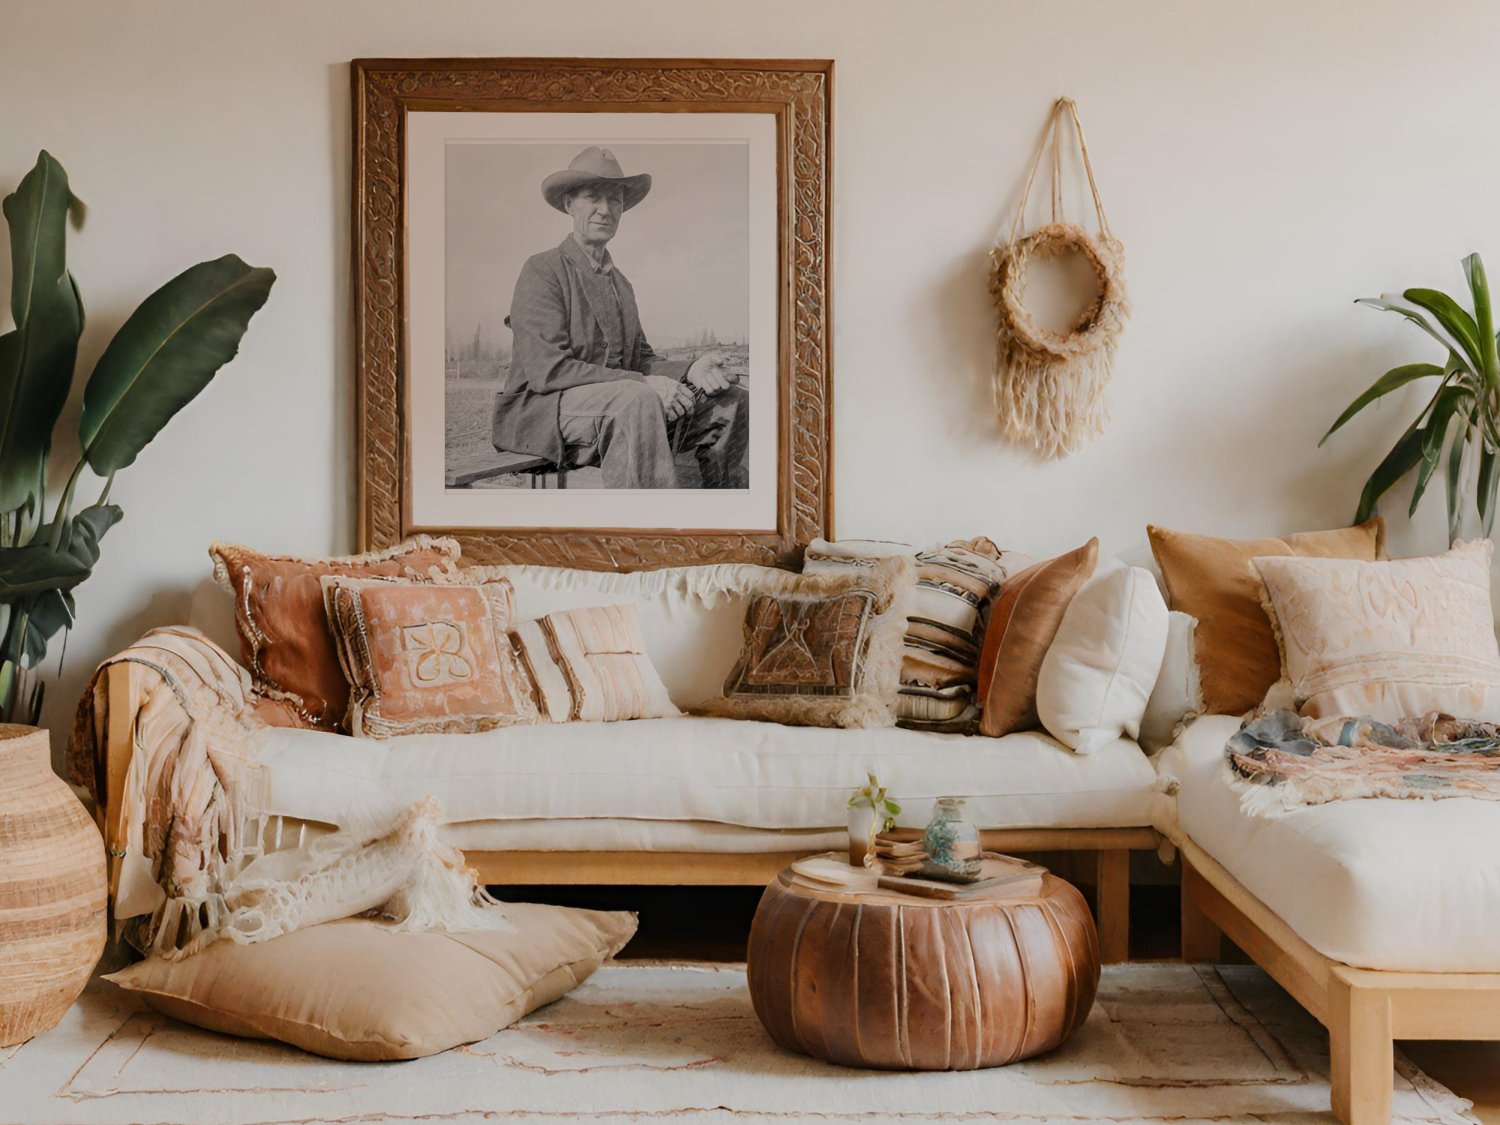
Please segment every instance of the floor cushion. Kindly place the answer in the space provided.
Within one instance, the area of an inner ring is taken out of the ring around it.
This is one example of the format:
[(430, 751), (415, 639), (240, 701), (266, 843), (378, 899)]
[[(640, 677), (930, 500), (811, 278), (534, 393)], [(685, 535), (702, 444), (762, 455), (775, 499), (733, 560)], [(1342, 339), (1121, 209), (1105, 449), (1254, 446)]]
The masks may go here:
[(364, 1061), (419, 1058), (490, 1037), (527, 1013), (566, 994), (627, 943), (637, 927), (634, 914), (517, 903), (504, 908), (515, 932), (491, 931), (467, 934), (394, 932), (389, 923), (370, 919), (351, 919), (319, 925), (258, 944), (241, 945), (225, 939), (180, 962), (151, 958), (106, 977), (164, 1014), (213, 1031), (250, 1038), (276, 1039), (329, 1058)]
[(1474, 799), (1363, 799), (1333, 802), (1269, 817), (1246, 815), (1224, 760), (1225, 743), (1241, 724), (1236, 717), (1204, 716), (1190, 722), (1177, 742), (1157, 762), (1164, 779), (1177, 786), (1158, 825), (1170, 835), (1190, 838), (1320, 953), (1337, 961), (1368, 969), (1445, 972), (1500, 972), (1500, 945), (1492, 936), (1500, 930), (1500, 804)]

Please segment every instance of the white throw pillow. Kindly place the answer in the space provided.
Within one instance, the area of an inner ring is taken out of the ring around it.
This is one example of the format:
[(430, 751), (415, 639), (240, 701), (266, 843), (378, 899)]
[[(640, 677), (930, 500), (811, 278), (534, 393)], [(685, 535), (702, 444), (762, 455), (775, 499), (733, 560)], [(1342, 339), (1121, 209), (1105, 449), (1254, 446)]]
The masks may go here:
[(1075, 596), (1041, 665), (1037, 688), (1037, 711), (1043, 725), (1052, 736), (1079, 753), (1091, 753), (1121, 737), (1137, 738), (1145, 709), (1162, 664), (1168, 636), (1168, 611), (1152, 576), (1141, 568), (1118, 566), (1096, 574)]
[(1139, 744), (1150, 754), (1172, 744), (1185, 720), (1203, 712), (1204, 704), (1196, 656), (1195, 633), (1198, 619), (1187, 613), (1173, 611), (1169, 614), (1167, 642), (1162, 664), (1140, 723)]

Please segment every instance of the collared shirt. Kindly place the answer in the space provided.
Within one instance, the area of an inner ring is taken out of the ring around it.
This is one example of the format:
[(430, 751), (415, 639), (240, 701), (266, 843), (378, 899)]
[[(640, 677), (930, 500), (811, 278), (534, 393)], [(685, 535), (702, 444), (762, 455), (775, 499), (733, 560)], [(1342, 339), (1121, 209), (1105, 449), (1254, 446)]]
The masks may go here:
[[(602, 256), (596, 260), (591, 251), (578, 239), (575, 232), (573, 237), (583, 251), (585, 257), (594, 273), (610, 279), (610, 290), (614, 297), (613, 308), (600, 311), (613, 316), (614, 339), (621, 340), (624, 347), (625, 335), (625, 318), (623, 306), (619, 291), (619, 283), (612, 258), (607, 249), (603, 251)], [(619, 355), (610, 355), (606, 362), (606, 366), (623, 366), (624, 357)]]

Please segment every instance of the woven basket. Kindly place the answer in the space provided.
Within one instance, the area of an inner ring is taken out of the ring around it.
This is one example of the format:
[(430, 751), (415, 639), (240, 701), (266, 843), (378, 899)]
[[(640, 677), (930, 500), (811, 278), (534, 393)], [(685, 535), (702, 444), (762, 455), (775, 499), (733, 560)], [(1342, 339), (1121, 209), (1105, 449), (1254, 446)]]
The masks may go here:
[(0, 724), (0, 1047), (18, 1044), (56, 1025), (83, 988), (105, 945), (107, 892), (104, 849), (100, 833), (76, 797), (51, 768), (49, 736), (35, 727)]

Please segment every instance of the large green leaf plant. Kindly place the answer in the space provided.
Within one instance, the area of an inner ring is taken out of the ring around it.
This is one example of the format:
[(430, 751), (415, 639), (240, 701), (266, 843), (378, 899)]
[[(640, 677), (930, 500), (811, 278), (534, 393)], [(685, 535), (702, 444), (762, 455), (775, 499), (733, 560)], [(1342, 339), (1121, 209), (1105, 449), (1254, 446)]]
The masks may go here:
[(1478, 252), (1462, 259), (1473, 312), (1443, 292), (1419, 287), (1356, 302), (1403, 316), (1442, 346), (1448, 357), (1443, 364), (1417, 363), (1397, 366), (1379, 378), (1346, 408), (1322, 439), (1320, 445), (1368, 405), (1409, 384), (1426, 378), (1439, 380), (1433, 394), (1374, 471), (1363, 488), (1354, 522), (1373, 516), (1380, 498), (1410, 471), (1417, 471), (1408, 513), (1413, 516), (1438, 466), (1444, 466), (1449, 542), (1458, 539), (1470, 491), (1486, 537), (1493, 530), (1500, 477), (1500, 364), (1493, 313), (1485, 271)]
[[(62, 166), (46, 151), (2, 204), (11, 246), (13, 329), (0, 336), (0, 721), (36, 723), (43, 699), (43, 681), (31, 673), (45, 658), (50, 641), (74, 623), (74, 591), (99, 562), (101, 539), (124, 515), (108, 498), (113, 480), (235, 354), (251, 317), (266, 302), (276, 275), (268, 268), (251, 268), (233, 254), (193, 266), (155, 291), (128, 317), (97, 360), (85, 385), (77, 435), (78, 457), (49, 515), (47, 468), (57, 425), (70, 394), (85, 316), (79, 289), (66, 265), (65, 243), (69, 217), (83, 214)], [(85, 467), (104, 481), (99, 499), (74, 511), (75, 496)]]

